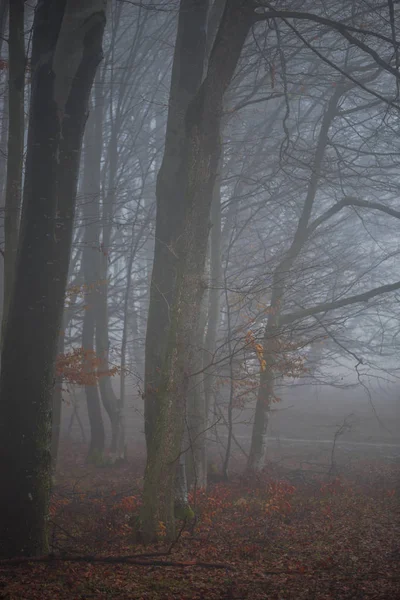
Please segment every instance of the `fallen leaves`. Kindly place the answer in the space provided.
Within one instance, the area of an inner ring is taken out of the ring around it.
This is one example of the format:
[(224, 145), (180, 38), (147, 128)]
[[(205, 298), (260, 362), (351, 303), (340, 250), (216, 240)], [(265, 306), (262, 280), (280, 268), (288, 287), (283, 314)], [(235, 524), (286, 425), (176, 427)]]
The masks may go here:
[(130, 600), (135, 599), (249, 599), (348, 600), (358, 598), (369, 600), (400, 597), (400, 578), (398, 574), (398, 560), (393, 559), (400, 531), (400, 515), (396, 483), (400, 472), (397, 465), (361, 464), (345, 477), (327, 478), (316, 476), (294, 486), (285, 479), (285, 472), (270, 468), (258, 477), (239, 477), (198, 492), (191, 500), (196, 506), (197, 519), (194, 529), (185, 531), (173, 549), (161, 544), (143, 549), (134, 544), (132, 530), (125, 517), (137, 513), (141, 500), (139, 482), (135, 474), (142, 469), (132, 464), (120, 469), (98, 470), (92, 468), (79, 478), (82, 467), (71, 467), (57, 487), (51, 504), (51, 518), (54, 525), (52, 540), (55, 556), (38, 558), (34, 560), (20, 559), (0, 563), (0, 598), (11, 600), (65, 600), (89, 598)]

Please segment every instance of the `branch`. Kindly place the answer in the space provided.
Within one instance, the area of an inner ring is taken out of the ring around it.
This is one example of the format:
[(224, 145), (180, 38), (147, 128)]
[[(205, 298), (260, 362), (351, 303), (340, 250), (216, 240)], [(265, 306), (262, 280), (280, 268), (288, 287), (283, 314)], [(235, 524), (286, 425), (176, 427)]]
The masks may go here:
[(363, 42), (358, 40), (348, 32), (351, 31), (365, 35), (373, 35), (383, 40), (388, 43), (392, 43), (392, 40), (373, 31), (359, 28), (309, 13), (303, 13), (295, 11), (278, 11), (272, 7), (266, 2), (265, 4), (268, 9), (272, 11), (271, 14), (265, 11), (258, 20), (265, 20), (269, 18), (281, 18), (286, 25), (291, 29), (304, 44), (324, 62), (365, 91), (391, 106), (399, 110), (400, 106), (392, 100), (386, 98), (377, 92), (369, 88), (355, 78), (326, 57), (311, 44), (304, 37), (287, 19), (288, 17), (314, 21), (336, 30), (351, 43), (357, 46), (370, 55), (374, 60), (378, 64), (385, 70), (395, 75), (397, 85), (400, 79), (400, 73), (394, 68), (386, 62), (373, 50)]
[(136, 7), (147, 10), (150, 10), (158, 12), (176, 12), (178, 9), (177, 5), (173, 8), (166, 8), (166, 4), (162, 3), (156, 4), (157, 3), (151, 4), (146, 4), (145, 2), (130, 0), (117, 0), (121, 3), (129, 4)]
[(393, 209), (382, 204), (378, 202), (373, 202), (356, 198), (352, 196), (346, 196), (343, 200), (345, 206), (356, 206), (364, 208), (368, 208), (374, 210), (378, 210), (398, 219), (400, 219), (400, 211)]
[(307, 236), (310, 236), (314, 232), (317, 227), (346, 207), (355, 206), (363, 208), (367, 208), (373, 210), (377, 210), (395, 218), (400, 219), (400, 211), (388, 207), (381, 203), (364, 200), (351, 196), (345, 196), (342, 200), (333, 205), (311, 223), (307, 230)]
[(75, 556), (62, 556), (47, 555), (36, 557), (20, 557), (0, 560), (0, 567), (5, 566), (14, 566), (31, 563), (42, 563), (53, 564), (57, 562), (103, 563), (112, 564), (125, 564), (143, 566), (157, 566), (190, 567), (199, 567), (209, 569), (213, 568), (220, 569), (234, 570), (233, 566), (221, 563), (210, 563), (197, 561), (195, 560), (182, 562), (157, 560), (139, 560), (129, 556), (97, 556), (93, 555)]
[[(331, 29), (335, 30), (351, 44), (355, 45), (367, 54), (371, 56), (376, 63), (387, 72), (391, 73), (396, 78), (397, 96), (399, 92), (400, 83), (400, 76), (398, 60), (398, 50), (399, 44), (394, 37), (390, 38), (374, 31), (349, 25), (344, 23), (313, 14), (287, 10), (279, 11), (274, 8), (266, 1), (264, 11), (262, 6), (255, 9), (258, 12), (263, 10), (262, 14), (255, 20), (263, 20), (281, 18), (286, 25), (295, 32), (295, 33), (303, 42), (307, 46), (325, 62), (329, 64), (349, 79), (355, 82), (354, 78), (335, 65), (314, 48), (297, 30), (294, 26), (289, 23), (288, 18), (313, 21), (319, 24), (324, 25)], [(352, 33), (357, 33), (363, 36), (369, 35), (388, 43), (393, 44), (395, 50), (396, 66), (394, 67), (383, 59), (377, 52), (361, 40), (356, 38)], [(398, 110), (400, 106), (391, 100), (386, 99), (378, 93), (359, 83), (361, 88)]]
[(319, 225), (320, 225), (336, 214), (341, 210), (347, 205), (343, 199), (337, 203), (332, 206), (318, 217), (308, 226), (307, 231), (307, 237), (311, 235)]
[[(351, 37), (351, 42), (357, 45), (362, 44), (358, 47), (364, 49), (363, 46), (366, 46), (368, 52), (370, 50), (374, 52), (373, 50), (352, 36), (349, 32), (357, 33), (363, 35), (371, 35), (393, 46), (393, 39), (375, 31), (353, 26), (311, 13), (289, 10), (276, 10), (269, 6), (270, 13), (265, 10), (265, 12), (259, 14), (258, 20), (263, 20), (275, 18), (280, 18), (285, 19), (289, 18), (303, 20), (309, 20), (336, 30), (343, 35)], [(379, 57), (383, 64), (380, 66), (389, 66), (391, 70), (396, 77), (400, 77), (400, 74), (392, 67), (386, 63)], [(396, 47), (400, 46), (400, 42), (396, 42)]]
[(335, 301), (322, 303), (312, 307), (294, 313), (283, 315), (280, 320), (280, 325), (286, 325), (300, 319), (324, 312), (327, 312), (353, 304), (365, 302), (377, 296), (392, 292), (400, 289), (400, 281), (396, 282), (397, 283), (383, 285), (363, 293), (352, 296)]

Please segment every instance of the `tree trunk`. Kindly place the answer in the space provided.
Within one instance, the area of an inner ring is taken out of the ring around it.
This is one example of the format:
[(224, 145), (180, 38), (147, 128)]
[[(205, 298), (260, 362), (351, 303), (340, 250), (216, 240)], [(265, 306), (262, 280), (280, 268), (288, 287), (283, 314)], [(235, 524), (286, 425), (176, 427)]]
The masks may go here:
[[(99, 393), (97, 383), (93, 383), (85, 385), (85, 391), (90, 431), (90, 443), (88, 452), (87, 461), (96, 464), (100, 464), (103, 460), (105, 445), (105, 433)], [(82, 348), (90, 353), (94, 351), (95, 317), (93, 310), (87, 309), (85, 312), (82, 333)], [(89, 293), (86, 297), (87, 302), (91, 302), (91, 297)], [(93, 369), (90, 363), (88, 370)]]
[(207, 424), (207, 416), (205, 400), (203, 367), (204, 349), (204, 334), (206, 323), (206, 305), (208, 297), (204, 295), (200, 310), (199, 325), (194, 342), (192, 370), (197, 374), (191, 377), (189, 385), (187, 404), (187, 440), (185, 440), (187, 451), (187, 459), (186, 463), (188, 467), (187, 478), (189, 489), (192, 487), (196, 490), (200, 488), (206, 488), (207, 484), (206, 436)]
[[(1, 123), (0, 146), (0, 214), (4, 215), (5, 204), (5, 191), (7, 155), (8, 123), (8, 85), (5, 85), (1, 108)], [(0, 228), (0, 249), (1, 253), (0, 264), (0, 322), (2, 322), (3, 314), (4, 284), (4, 226)], [(0, 58), (4, 59), (3, 43), (5, 38), (4, 34), (8, 15), (9, 0), (0, 0)], [(6, 70), (0, 76), (2, 84), (6, 77)], [(2, 219), (4, 225), (4, 216)]]
[(206, 427), (209, 426), (210, 413), (213, 395), (213, 389), (215, 378), (215, 367), (211, 365), (214, 360), (220, 315), (221, 277), (221, 193), (220, 189), (222, 162), (222, 157), (221, 157), (216, 180), (214, 187), (211, 211), (210, 256), (210, 268), (208, 314), (207, 328), (203, 361), (204, 369), (204, 384)]
[[(109, 372), (109, 344), (108, 293), (108, 264), (110, 253), (110, 246), (112, 226), (116, 195), (116, 182), (118, 151), (116, 129), (115, 123), (113, 123), (109, 148), (109, 168), (108, 191), (103, 201), (102, 224), (102, 246), (99, 254), (100, 276), (101, 285), (99, 285), (96, 300), (96, 350), (99, 361), (99, 371), (105, 373)], [(120, 414), (118, 400), (113, 390), (110, 376), (106, 375), (99, 378), (99, 386), (103, 405), (110, 420), (111, 426), (111, 439), (110, 452), (115, 461), (119, 440), (119, 433), (122, 415)]]
[[(6, 86), (3, 98), (1, 110), (1, 124), (0, 147), (0, 214), (2, 214), (3, 225), (0, 229), (0, 247), (1, 251), (0, 264), (0, 323), (2, 323), (3, 317), (4, 285), (4, 222), (5, 198), (6, 163), (8, 131), (8, 86)], [(2, 339), (0, 339), (0, 346), (1, 348)]]
[[(55, 474), (57, 464), (61, 425), (62, 405), (62, 394), (63, 378), (58, 376), (56, 379), (53, 392), (52, 405), (52, 431), (51, 448), (52, 470), (53, 477)], [(62, 331), (60, 332), (57, 350), (57, 355), (64, 354), (65, 348), (65, 338)], [(65, 330), (65, 316), (64, 318), (63, 330)]]
[[(101, 285), (100, 268), (100, 167), (102, 143), (101, 129), (102, 125), (102, 107), (96, 97), (94, 108), (88, 119), (85, 136), (84, 151), (83, 180), (83, 216), (85, 225), (83, 255), (83, 270), (86, 289), (85, 294), (85, 310), (82, 333), (82, 346), (87, 354), (86, 368), (88, 372), (88, 377), (92, 376), (93, 363), (90, 359), (94, 354), (94, 345), (96, 322), (96, 306), (98, 302), (98, 290)], [(99, 465), (103, 459), (105, 444), (105, 435), (98, 384), (94, 373), (94, 380), (85, 385), (85, 391), (90, 430), (90, 443), (87, 460)]]
[(328, 135), (330, 127), (336, 115), (337, 105), (344, 90), (341, 84), (335, 90), (330, 99), (322, 119), (310, 181), (303, 207), (293, 239), (292, 243), (284, 257), (275, 270), (273, 275), (272, 290), (269, 314), (264, 333), (263, 348), (265, 364), (265, 368), (260, 371), (260, 382), (257, 399), (254, 424), (252, 432), (251, 447), (247, 467), (250, 471), (260, 471), (264, 466), (266, 454), (268, 421), (270, 406), (274, 395), (275, 363), (277, 348), (277, 342), (280, 334), (279, 327), (279, 320), (283, 305), (285, 291), (293, 264), (303, 248), (308, 238), (307, 230), (310, 219), (321, 174), (322, 165), (328, 141)]
[[(184, 215), (182, 211), (186, 186), (185, 159), (185, 135), (186, 131), (185, 116), (189, 105), (201, 85), (204, 70), (208, 0), (181, 0), (177, 35), (172, 73), (170, 98), (164, 154), (157, 180), (157, 208), (154, 259), (150, 291), (150, 303), (148, 316), (145, 351), (145, 428), (147, 451), (147, 462), (146, 473), (152, 473), (157, 480), (158, 466), (153, 465), (157, 455), (158, 433), (157, 422), (162, 413), (167, 418), (159, 391), (163, 383), (163, 373), (169, 352), (171, 319), (170, 308), (175, 303), (178, 274), (178, 257), (176, 253), (176, 245), (182, 238), (184, 230)], [(180, 433), (175, 441), (177, 452), (169, 468), (167, 485), (169, 496), (166, 500), (168, 516), (153, 522), (152, 491), (145, 519), (148, 523), (149, 539), (154, 537), (160, 520), (169, 522), (171, 537), (174, 537), (174, 506), (175, 502), (173, 490), (176, 480), (175, 475), (177, 464), (175, 460), (181, 451), (186, 398), (177, 422)], [(178, 504), (182, 493), (178, 484), (177, 495)], [(186, 464), (182, 459), (180, 473)], [(179, 481), (186, 485), (186, 476)], [(150, 486), (157, 485), (156, 479)], [(168, 424), (164, 421), (162, 428)]]
[[(154, 371), (148, 368), (146, 381), (148, 457), (144, 485), (144, 505), (142, 513), (143, 538), (150, 541), (156, 537), (160, 521), (165, 524), (167, 536), (171, 540), (175, 535), (174, 506), (175, 474), (180, 455), (184, 424), (186, 398), (193, 368), (194, 341), (199, 322), (199, 315), (204, 286), (204, 267), (207, 248), (211, 200), (220, 157), (219, 133), (222, 114), (223, 97), (233, 75), (246, 37), (254, 18), (253, 8), (243, 0), (232, 0), (227, 4), (210, 58), (207, 76), (187, 109), (183, 145), (183, 160), (179, 165), (181, 186), (163, 207), (159, 202), (156, 227), (156, 250), (154, 262), (147, 338), (146, 359)], [(173, 180), (174, 170), (168, 172), (163, 162), (162, 181)], [(161, 330), (166, 344), (161, 343), (158, 353), (154, 356), (155, 341), (159, 338)], [(178, 32), (177, 53), (182, 52), (182, 34), (188, 32), (181, 28)], [(156, 326), (159, 322), (156, 313), (158, 306), (166, 317), (161, 323), (164, 329)], [(155, 377), (154, 359), (160, 367), (159, 376)], [(165, 274), (174, 276), (166, 281)], [(180, 25), (185, 13), (181, 13)]]
[(15, 264), (17, 248), (21, 201), (23, 154), (24, 148), (24, 104), (25, 70), (24, 23), (24, 0), (11, 0), (9, 10), (9, 59), (8, 112), (9, 116), (7, 170), (4, 227), (5, 240), (4, 253), (4, 291), (2, 329), (4, 331), (13, 283), (15, 270)]
[(173, 64), (165, 146), (163, 159), (157, 180), (157, 207), (155, 244), (145, 351), (145, 428), (147, 448), (149, 452), (158, 411), (156, 391), (161, 380), (161, 371), (167, 349), (170, 319), (169, 307), (174, 303), (177, 258), (174, 247), (183, 230), (182, 205), (186, 182), (184, 170), (185, 152), (185, 117), (187, 109), (202, 82), (205, 56), (206, 30), (208, 0), (181, 0), (178, 28)]
[(68, 273), (81, 145), (86, 118), (88, 99), (97, 65), (102, 56), (101, 45), (105, 20), (105, 3), (81, 2), (79, 12), (74, 2), (44, 0), (37, 6), (33, 31), (32, 54), (32, 86), (23, 209), (15, 279), (5, 331), (2, 353), (2, 368), (0, 382), (0, 476), (2, 483), (0, 502), (0, 521), (1, 557), (45, 554), (48, 548), (46, 527), (51, 479), (51, 404), (54, 381), (54, 369)]
[[(117, 458), (122, 459), (127, 459), (127, 453), (125, 431), (125, 407), (126, 387), (125, 382), (126, 374), (128, 331), (128, 323), (130, 319), (129, 308), (129, 301), (131, 297), (132, 281), (132, 271), (138, 248), (145, 230), (149, 225), (149, 215), (144, 221), (139, 231), (135, 237), (136, 216), (132, 226), (130, 247), (129, 251), (129, 255), (127, 259), (126, 286), (124, 294), (123, 321), (123, 327), (121, 345), (121, 358), (120, 389), (119, 407), (120, 423), (119, 433), (117, 443)], [(140, 205), (138, 202), (138, 212)], [(134, 322), (137, 323), (136, 316)]]

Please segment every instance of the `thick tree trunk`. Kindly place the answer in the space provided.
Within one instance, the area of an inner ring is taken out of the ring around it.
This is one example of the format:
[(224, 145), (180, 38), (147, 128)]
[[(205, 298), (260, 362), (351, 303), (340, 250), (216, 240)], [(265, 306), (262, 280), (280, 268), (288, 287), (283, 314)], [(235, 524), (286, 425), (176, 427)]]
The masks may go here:
[[(160, 366), (159, 376), (155, 377), (153, 372), (147, 369), (146, 398), (148, 402), (147, 415), (148, 458), (144, 484), (144, 507), (142, 513), (143, 537), (148, 540), (156, 537), (160, 521), (164, 523), (168, 538), (175, 538), (174, 506), (176, 469), (180, 454), (184, 425), (186, 398), (193, 366), (194, 341), (199, 322), (199, 315), (204, 286), (204, 267), (207, 248), (211, 200), (220, 156), (219, 134), (224, 94), (232, 78), (246, 37), (254, 18), (253, 8), (243, 0), (232, 0), (227, 4), (211, 55), (207, 76), (188, 108), (185, 120), (185, 136), (183, 140), (183, 160), (180, 164), (181, 185), (178, 195), (170, 199), (163, 207), (158, 204), (156, 239), (166, 244), (162, 249), (157, 247), (154, 261), (146, 353), (146, 360), (154, 367), (154, 358)], [(167, 318), (161, 322), (168, 325), (165, 337), (166, 345), (161, 345), (161, 352), (154, 356), (154, 342), (160, 335), (160, 328), (156, 329), (157, 319), (155, 311), (160, 305)], [(174, 276), (172, 280), (165, 281), (164, 260)], [(171, 221), (171, 214), (178, 223), (179, 238), (175, 238), (178, 229)], [(171, 180), (174, 172), (165, 171), (162, 176)], [(177, 50), (183, 41), (178, 32)], [(168, 297), (162, 295), (166, 289)]]
[[(170, 307), (174, 306), (178, 293), (177, 287), (179, 258), (177, 254), (177, 246), (182, 239), (185, 225), (184, 202), (187, 180), (185, 168), (186, 154), (186, 128), (185, 117), (189, 105), (201, 85), (204, 70), (208, 0), (181, 0), (178, 28), (172, 73), (170, 97), (164, 156), (157, 180), (157, 208), (154, 259), (150, 291), (150, 302), (147, 326), (145, 354), (145, 428), (147, 451), (147, 480), (155, 478), (148, 487), (149, 499), (145, 519), (149, 539), (154, 537), (160, 520), (168, 522), (170, 538), (174, 536), (174, 495), (173, 490), (176, 480), (177, 456), (181, 450), (186, 398), (181, 404), (181, 413), (177, 415), (176, 425), (179, 433), (172, 442), (177, 451), (169, 467), (164, 484), (168, 489), (168, 498), (165, 497), (164, 506), (168, 505), (165, 518), (153, 520), (156, 516), (152, 506), (159, 501), (151, 491), (156, 484), (160, 466), (155, 464), (161, 435), (165, 435), (169, 417), (164, 405), (164, 398), (159, 397), (170, 355), (171, 317)], [(181, 471), (185, 466), (185, 461), (181, 462)], [(180, 481), (186, 484), (186, 476)], [(163, 424), (157, 424), (160, 418)], [(181, 494), (178, 489), (178, 501)]]
[(260, 371), (260, 383), (258, 392), (254, 423), (252, 433), (251, 448), (248, 460), (247, 468), (252, 471), (260, 471), (264, 466), (266, 454), (268, 420), (270, 407), (274, 394), (274, 387), (275, 371), (274, 366), (277, 349), (277, 341), (279, 337), (279, 320), (283, 305), (285, 291), (293, 264), (299, 255), (308, 239), (308, 234), (307, 230), (320, 180), (322, 166), (328, 141), (328, 135), (330, 127), (336, 115), (337, 104), (343, 92), (343, 86), (339, 85), (331, 96), (322, 119), (311, 177), (303, 207), (293, 239), (292, 243), (282, 260), (274, 271), (269, 315), (264, 333), (263, 345), (265, 365), (265, 369)]
[(24, 105), (25, 71), (24, 22), (24, 0), (11, 0), (9, 10), (9, 58), (8, 113), (9, 117), (7, 167), (4, 228), (5, 239), (4, 254), (4, 291), (2, 329), (4, 331), (13, 284), (18, 240), (21, 200), (23, 158), (24, 142)]
[[(8, 86), (6, 86), (5, 92), (2, 100), (1, 113), (1, 124), (0, 147), (0, 212), (3, 222), (0, 228), (0, 248), (1, 252), (0, 263), (0, 323), (2, 323), (3, 315), (4, 285), (4, 223), (5, 201), (6, 165), (8, 130)], [(0, 338), (0, 347), (2, 342)]]
[(105, 20), (105, 2), (82, 2), (78, 11), (74, 2), (43, 0), (36, 9), (32, 48), (32, 87), (23, 210), (15, 280), (4, 336), (0, 385), (0, 478), (3, 484), (0, 499), (0, 522), (1, 556), (36, 555), (44, 553), (48, 550), (46, 525), (51, 481), (51, 405), (58, 337), (61, 323), (68, 272), (81, 144), (86, 119), (87, 103), (95, 71), (101, 56), (101, 45)]
[[(6, 163), (8, 131), (8, 87), (6, 84), (1, 106), (1, 123), (0, 146), (0, 213), (2, 216), (3, 225), (0, 229), (0, 248), (1, 252), (0, 263), (0, 322), (2, 322), (3, 316), (4, 284), (4, 221), (5, 199), (6, 169)], [(0, 0), (0, 58), (4, 59), (4, 34), (8, 16), (9, 0)], [(6, 76), (5, 71), (0, 75), (2, 83)]]
[(177, 258), (175, 248), (176, 242), (182, 234), (184, 225), (182, 210), (187, 176), (184, 172), (185, 150), (185, 116), (189, 105), (200, 86), (203, 76), (205, 53), (208, 0), (181, 0), (180, 12), (172, 73), (170, 97), (164, 155), (162, 164), (157, 179), (157, 209), (155, 243), (145, 354), (145, 427), (147, 448), (149, 449), (152, 439), (158, 412), (157, 390), (161, 377), (161, 371), (167, 350), (170, 319), (169, 307), (173, 305), (175, 294), (175, 281), (177, 277)]

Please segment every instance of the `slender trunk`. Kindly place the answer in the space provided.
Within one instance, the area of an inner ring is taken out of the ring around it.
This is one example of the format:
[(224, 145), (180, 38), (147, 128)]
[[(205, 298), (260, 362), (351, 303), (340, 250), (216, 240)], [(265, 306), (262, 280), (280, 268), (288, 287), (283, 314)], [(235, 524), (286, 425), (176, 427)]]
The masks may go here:
[(231, 245), (229, 245), (226, 258), (224, 273), (224, 286), (225, 304), (227, 319), (227, 340), (229, 360), (229, 385), (230, 383), (227, 417), (226, 423), (227, 427), (227, 445), (225, 451), (225, 455), (223, 463), (222, 471), (224, 479), (228, 480), (228, 471), (231, 452), (233, 431), (233, 411), (234, 389), (234, 379), (233, 356), (232, 340), (231, 313), (231, 309), (229, 299), (227, 280), (227, 272), (230, 259), (230, 251)]
[(125, 405), (126, 387), (125, 383), (126, 369), (126, 360), (128, 333), (128, 311), (132, 280), (132, 271), (134, 255), (133, 248), (131, 247), (128, 261), (125, 292), (124, 296), (123, 327), (121, 345), (121, 362), (120, 385), (119, 412), (121, 416), (121, 421), (119, 431), (119, 436), (117, 442), (117, 458), (126, 460), (127, 456), (125, 430)]
[[(101, 407), (100, 397), (97, 384), (95, 383), (85, 385), (85, 391), (90, 431), (90, 442), (87, 460), (96, 464), (102, 463), (105, 447), (105, 433)], [(82, 345), (84, 349), (90, 353), (94, 351), (95, 316), (93, 311), (89, 309), (85, 311), (82, 333)], [(91, 363), (88, 369), (92, 368)]]
[(51, 403), (54, 382), (54, 369), (68, 273), (81, 145), (86, 118), (87, 103), (95, 71), (101, 56), (101, 44), (105, 20), (104, 3), (85, 2), (85, 10), (75, 14), (72, 2), (43, 0), (36, 9), (32, 47), (32, 87), (23, 210), (15, 280), (5, 329), (0, 382), (0, 476), (3, 486), (0, 498), (0, 532), (2, 556), (34, 555), (46, 553), (48, 548), (46, 527), (51, 479)]
[(100, 189), (99, 185), (101, 152), (101, 142), (99, 145), (99, 130), (102, 126), (102, 114), (101, 105), (96, 101), (95, 107), (88, 120), (85, 135), (83, 177), (83, 216), (85, 224), (83, 256), (83, 272), (86, 289), (85, 296), (85, 310), (82, 333), (82, 346), (87, 354), (86, 367), (89, 380), (85, 387), (85, 391), (90, 430), (90, 444), (88, 454), (88, 462), (102, 463), (105, 444), (105, 435), (99, 391), (96, 380), (96, 374), (92, 373), (93, 365), (91, 359), (94, 354), (94, 344), (96, 324), (96, 309), (98, 289), (102, 284), (100, 277), (100, 242), (99, 238), (100, 206)]
[(221, 275), (221, 193), (220, 189), (222, 161), (221, 159), (218, 169), (218, 173), (213, 192), (211, 211), (210, 257), (209, 301), (207, 331), (205, 341), (205, 348), (203, 362), (205, 370), (204, 373), (204, 382), (205, 408), (207, 427), (209, 421), (215, 377), (214, 373), (215, 369), (211, 364), (214, 360), (214, 356), (216, 349), (216, 344), (220, 315)]
[[(101, 284), (98, 288), (96, 299), (96, 350), (99, 361), (99, 371), (105, 373), (109, 372), (109, 345), (108, 292), (108, 265), (110, 254), (110, 247), (113, 217), (116, 198), (116, 183), (118, 152), (118, 143), (115, 119), (111, 119), (111, 135), (109, 146), (108, 190), (103, 200), (102, 221), (102, 238), (101, 251), (99, 255), (100, 277)], [(119, 409), (119, 403), (112, 387), (111, 378), (106, 375), (99, 378), (99, 385), (102, 402), (110, 420), (111, 428), (111, 439), (110, 452), (115, 460), (119, 441), (119, 433), (122, 416)], [(100, 139), (102, 123), (99, 123), (98, 132), (99, 137), (98, 144)], [(112, 104), (109, 109), (112, 113)]]
[[(64, 381), (62, 375), (58, 375), (55, 382), (55, 386), (53, 391), (52, 414), (52, 444), (51, 448), (52, 462), (52, 471), (54, 476), (57, 466), (58, 453), (61, 430), (62, 406), (63, 399), (62, 394)], [(70, 299), (70, 303), (67, 309), (64, 305), (64, 310), (62, 322), (62, 330), (60, 333), (58, 343), (57, 355), (64, 354), (65, 350), (65, 333), (68, 327), (73, 314), (73, 308), (78, 295), (76, 292)], [(71, 274), (74, 270), (75, 265), (70, 261), (68, 280), (70, 280)], [(76, 285), (79, 285), (81, 278), (81, 274), (80, 272), (75, 281)]]
[(121, 345), (121, 363), (119, 408), (120, 422), (119, 432), (117, 443), (117, 457), (121, 459), (127, 459), (127, 453), (125, 431), (125, 403), (126, 389), (125, 385), (127, 344), (128, 336), (128, 322), (130, 318), (129, 311), (129, 301), (131, 296), (132, 280), (132, 271), (134, 262), (142, 236), (149, 223), (149, 217), (146, 217), (139, 231), (135, 236), (136, 217), (132, 227), (129, 255), (127, 263), (126, 286), (124, 296), (123, 319), (123, 327)]
[(291, 245), (274, 272), (272, 286), (272, 291), (269, 314), (264, 333), (263, 347), (265, 366), (260, 372), (260, 383), (258, 392), (254, 424), (252, 432), (251, 447), (247, 467), (250, 471), (260, 471), (264, 466), (266, 454), (268, 420), (270, 407), (274, 394), (275, 365), (279, 335), (279, 320), (287, 284), (293, 264), (299, 255), (308, 239), (307, 229), (319, 184), (323, 162), (328, 141), (328, 135), (330, 127), (336, 115), (337, 104), (344, 90), (341, 84), (331, 96), (322, 119), (311, 177), (303, 207)]
[(22, 176), (24, 141), (24, 104), (25, 70), (24, 23), (24, 0), (11, 0), (9, 10), (9, 59), (8, 112), (9, 116), (7, 170), (4, 228), (5, 237), (4, 256), (4, 292), (2, 330), (4, 331), (14, 279), (21, 203)]

